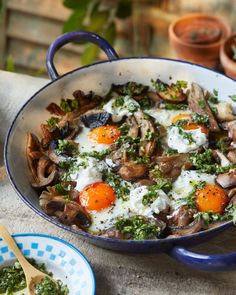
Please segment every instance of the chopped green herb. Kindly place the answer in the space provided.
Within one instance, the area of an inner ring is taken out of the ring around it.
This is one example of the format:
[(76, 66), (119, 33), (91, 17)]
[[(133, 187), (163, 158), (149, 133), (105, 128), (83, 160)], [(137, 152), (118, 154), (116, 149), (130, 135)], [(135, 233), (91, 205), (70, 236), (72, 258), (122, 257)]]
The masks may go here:
[(198, 104), (203, 110), (206, 106), (206, 104), (205, 100), (199, 100)]
[(193, 185), (193, 188), (191, 192), (187, 197), (179, 199), (180, 202), (186, 202), (187, 205), (192, 208), (195, 208), (195, 196), (196, 198), (195, 194), (198, 189), (203, 189), (205, 187), (206, 183), (205, 181), (199, 181), (199, 182)]
[(145, 196), (144, 194), (142, 201), (143, 205), (147, 206), (154, 202), (157, 199), (158, 195), (158, 191), (161, 190), (162, 190), (166, 192), (170, 191), (172, 188), (172, 184), (170, 180), (166, 179), (162, 179), (160, 178), (155, 185), (152, 185), (148, 187), (148, 192)]
[(61, 99), (60, 106), (63, 111), (67, 112), (71, 112), (79, 109), (79, 101), (77, 100), (65, 99)]
[(69, 187), (62, 184), (63, 183), (59, 183), (55, 185), (55, 188), (59, 194), (64, 195), (68, 195), (68, 193), (70, 190), (70, 188)]
[(112, 105), (112, 106), (122, 108), (124, 105), (125, 101), (123, 96), (120, 96), (116, 98)]
[(139, 100), (139, 104), (142, 110), (150, 109), (151, 105), (149, 98), (147, 96), (143, 98), (144, 99)]
[(232, 99), (230, 100), (236, 101), (236, 95), (231, 95), (228, 97)]
[(210, 108), (215, 115), (216, 113), (217, 115), (218, 111), (217, 107), (210, 106)]
[(218, 90), (214, 89), (213, 90), (213, 94), (216, 96), (214, 97), (218, 97)]
[(154, 132), (152, 132), (149, 130), (148, 130), (145, 135), (145, 139), (148, 140), (153, 140), (155, 136)]
[(91, 157), (95, 158), (99, 160), (101, 160), (105, 159), (106, 156), (110, 153), (109, 149), (105, 149), (107, 150), (98, 151), (94, 151), (88, 152), (79, 153), (79, 155), (77, 155), (81, 158), (84, 158)]
[(36, 295), (65, 295), (69, 294), (69, 290), (67, 286), (63, 284), (60, 280), (58, 280), (56, 285), (49, 277), (45, 277), (43, 280), (35, 285), (35, 289), (34, 291)]
[(52, 117), (47, 120), (47, 124), (51, 127), (56, 127), (58, 122), (59, 122), (59, 118), (56, 117)]
[(168, 156), (173, 155), (178, 153), (177, 150), (176, 150), (169, 148), (165, 150), (164, 153), (164, 154)]
[(150, 162), (150, 157), (146, 156), (142, 156), (144, 157), (134, 157), (134, 159), (133, 157), (134, 163), (141, 164), (149, 164)]
[(176, 82), (176, 86), (179, 90), (184, 89), (186, 89), (188, 85), (188, 82), (183, 80), (177, 80)]
[(179, 120), (174, 124), (175, 126), (183, 128), (187, 126), (189, 122), (189, 121), (185, 119), (181, 119)]
[(121, 179), (119, 176), (112, 172), (107, 170), (106, 169), (103, 173), (104, 180), (113, 188), (116, 193), (117, 197), (122, 199), (123, 200), (127, 200), (130, 193), (130, 191), (129, 184)]
[(167, 110), (185, 110), (189, 107), (188, 106), (187, 104), (180, 103), (176, 104), (178, 103), (174, 104), (176, 103), (164, 103), (162, 107)]
[(213, 104), (217, 104), (218, 102), (218, 98), (212, 95), (210, 97), (209, 95), (208, 101)]
[(227, 146), (224, 140), (225, 139), (221, 139), (217, 141), (216, 146), (216, 147), (220, 149), (220, 151), (224, 153), (227, 149)]
[(223, 167), (220, 165), (214, 162), (212, 150), (209, 149), (204, 152), (200, 154), (198, 153), (194, 153), (190, 156), (190, 160), (197, 170), (199, 170), (202, 172), (212, 174), (216, 174), (225, 173), (231, 170), (236, 168), (236, 164), (231, 164), (228, 166)]
[(119, 218), (116, 223), (115, 226), (117, 230), (124, 234), (130, 234), (133, 240), (138, 240), (153, 239), (157, 238), (159, 233), (160, 233), (160, 229), (155, 223), (151, 223), (147, 221), (147, 220), (140, 216), (133, 216), (129, 218)]
[(195, 142), (195, 140), (193, 138), (192, 134), (190, 132), (186, 132), (181, 128), (178, 129), (180, 135), (182, 135), (184, 139), (189, 140), (187, 141), (191, 144)]
[(56, 149), (57, 154), (60, 154), (65, 153), (69, 155), (75, 155), (78, 151), (78, 150), (75, 144), (74, 144), (69, 141), (64, 139), (65, 140), (58, 140), (58, 145)]
[(167, 89), (168, 85), (169, 84), (164, 83), (159, 79), (155, 80), (151, 79), (151, 83), (154, 89), (158, 92), (163, 92)]
[(123, 136), (128, 134), (128, 133), (130, 129), (130, 125), (126, 123), (124, 123), (118, 128), (121, 133), (122, 136), (123, 134)]
[[(26, 288), (26, 281), (24, 273), (22, 268), (19, 262), (17, 261), (16, 261), (13, 266), (11, 266), (3, 267), (0, 271), (0, 293), (11, 295), (16, 292), (18, 292)], [(65, 285), (63, 285), (61, 281), (57, 281), (59, 287), (56, 293), (49, 292), (51, 293), (46, 292), (46, 288), (41, 290), (45, 292), (35, 293), (37, 294), (46, 295), (50, 294), (51, 295), (55, 294), (60, 295), (68, 295), (69, 293), (68, 287)], [(27, 259), (30, 263), (32, 265), (38, 269), (39, 270), (52, 277), (52, 273), (47, 272), (46, 268), (44, 263), (38, 263), (33, 259)]]
[(209, 121), (209, 117), (206, 115), (201, 115), (195, 112), (191, 115), (192, 117), (192, 121), (197, 124), (207, 124)]

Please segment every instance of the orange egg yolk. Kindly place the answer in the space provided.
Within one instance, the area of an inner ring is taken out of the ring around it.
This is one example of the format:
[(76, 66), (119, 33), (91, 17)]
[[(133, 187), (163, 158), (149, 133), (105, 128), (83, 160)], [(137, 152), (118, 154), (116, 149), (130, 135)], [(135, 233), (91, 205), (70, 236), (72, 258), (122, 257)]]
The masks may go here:
[(79, 194), (79, 200), (82, 206), (91, 211), (100, 211), (106, 208), (109, 208), (115, 202), (116, 198), (115, 192), (111, 186), (105, 183), (101, 182), (99, 182), (86, 186), (84, 190)]
[(198, 129), (200, 128), (202, 133), (208, 134), (208, 130), (205, 126), (192, 123), (192, 124), (187, 125), (184, 127), (182, 128), (185, 130), (193, 130)]
[(101, 126), (93, 129), (91, 130), (88, 136), (89, 136), (90, 140), (99, 144), (111, 144), (115, 142), (119, 137), (121, 135), (119, 130), (116, 126), (112, 125), (104, 125), (106, 126)]
[(171, 121), (174, 125), (177, 121), (181, 120), (185, 119), (183, 120), (189, 119), (192, 117), (188, 114), (181, 114), (179, 115), (178, 115), (173, 118), (172, 119)]
[(216, 185), (206, 184), (204, 188), (200, 189), (198, 189), (195, 193), (195, 203), (198, 210), (198, 211), (203, 212), (212, 211), (213, 213), (217, 213), (222, 214), (228, 202), (228, 199), (223, 189), (220, 187)]

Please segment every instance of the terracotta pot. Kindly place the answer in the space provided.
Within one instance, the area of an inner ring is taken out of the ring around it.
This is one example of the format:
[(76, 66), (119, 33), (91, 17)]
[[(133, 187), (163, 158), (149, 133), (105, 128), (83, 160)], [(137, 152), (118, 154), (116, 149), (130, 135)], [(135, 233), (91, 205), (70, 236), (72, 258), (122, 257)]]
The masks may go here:
[(188, 14), (178, 19), (171, 24), (169, 28), (169, 34), (170, 44), (174, 49), (179, 60), (180, 59), (185, 60), (200, 64), (209, 67), (214, 68), (218, 68), (219, 64), (219, 57), (220, 47), (224, 41), (230, 34), (231, 30), (229, 25), (217, 17), (211, 15), (205, 14)]
[(221, 47), (220, 52), (220, 57), (221, 63), (227, 76), (229, 76), (234, 79), (236, 79), (236, 60), (233, 60), (233, 53), (232, 46), (235, 46), (236, 48), (236, 33), (234, 33), (228, 38), (224, 41)]

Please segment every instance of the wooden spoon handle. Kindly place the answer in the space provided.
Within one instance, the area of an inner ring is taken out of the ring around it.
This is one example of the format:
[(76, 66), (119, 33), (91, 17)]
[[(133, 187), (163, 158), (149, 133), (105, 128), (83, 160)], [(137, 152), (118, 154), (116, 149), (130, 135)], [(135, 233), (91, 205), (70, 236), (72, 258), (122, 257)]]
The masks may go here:
[(28, 262), (18, 247), (15, 241), (12, 237), (10, 233), (9, 232), (6, 227), (1, 224), (0, 225), (0, 237), (2, 237), (6, 244), (11, 248), (15, 255), (22, 267), (25, 273), (25, 270), (30, 267), (29, 266), (31, 267), (30, 263)]

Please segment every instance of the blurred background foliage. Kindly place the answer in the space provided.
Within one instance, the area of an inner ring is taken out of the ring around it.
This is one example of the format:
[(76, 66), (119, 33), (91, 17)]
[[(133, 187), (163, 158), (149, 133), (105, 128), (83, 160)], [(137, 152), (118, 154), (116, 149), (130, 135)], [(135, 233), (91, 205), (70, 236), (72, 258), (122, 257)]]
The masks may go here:
[[(79, 30), (85, 30), (94, 32), (105, 38), (113, 46), (116, 38), (116, 26), (115, 19), (125, 19), (131, 16), (132, 12), (132, 1), (128, 0), (112, 1), (86, 0), (80, 0), (76, 1), (72, 0), (63, 0), (63, 5), (73, 11), (67, 21), (64, 23), (63, 30), (64, 33)], [(96, 45), (88, 44), (84, 50), (81, 56), (81, 64), (87, 64), (97, 59), (98, 54), (100, 49)]]

